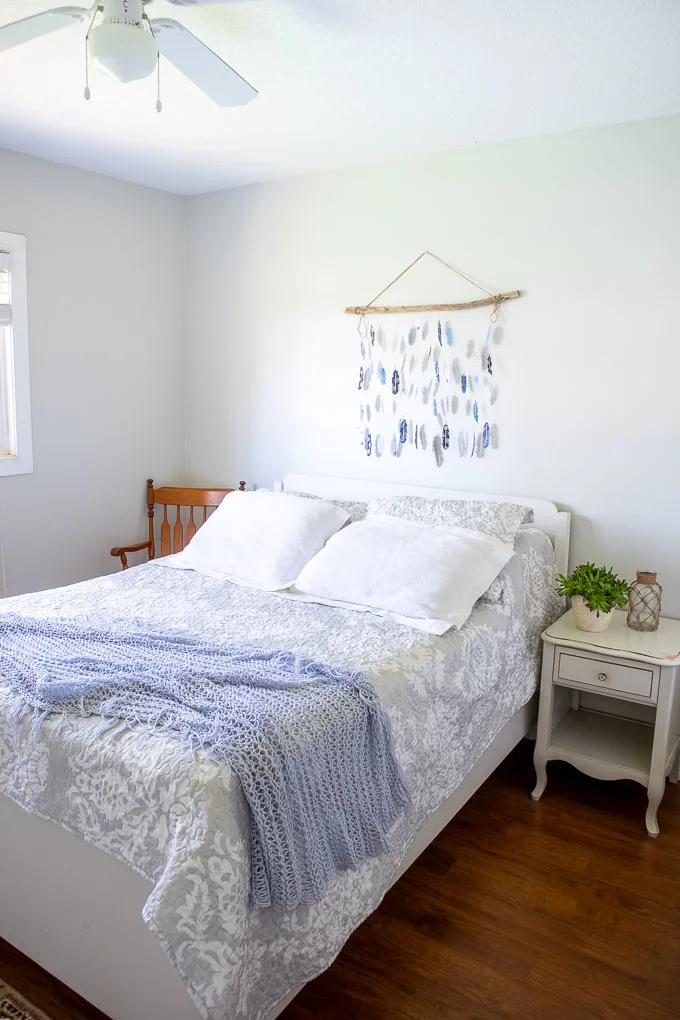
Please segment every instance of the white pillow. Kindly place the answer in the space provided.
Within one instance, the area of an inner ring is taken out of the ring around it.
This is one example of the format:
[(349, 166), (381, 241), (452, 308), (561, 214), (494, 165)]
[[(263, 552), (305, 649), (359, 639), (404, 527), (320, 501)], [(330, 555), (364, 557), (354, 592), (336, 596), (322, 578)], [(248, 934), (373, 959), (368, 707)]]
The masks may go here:
[(348, 608), (368, 609), (431, 633), (442, 634), (452, 626), (462, 627), (476, 602), (513, 555), (513, 546), (483, 533), (446, 525), (427, 527), (390, 515), (373, 514), (364, 520), (351, 524), (333, 536), (305, 567), (296, 581), (295, 592), (309, 599), (341, 603)]
[(222, 577), (242, 585), (273, 591), (291, 586), (305, 564), (322, 548), (327, 539), (341, 528), (350, 517), (346, 511), (322, 500), (310, 500), (284, 493), (267, 490), (230, 493), (196, 533), (186, 548), (176, 555), (156, 562), (164, 565), (194, 570), (214, 576)]

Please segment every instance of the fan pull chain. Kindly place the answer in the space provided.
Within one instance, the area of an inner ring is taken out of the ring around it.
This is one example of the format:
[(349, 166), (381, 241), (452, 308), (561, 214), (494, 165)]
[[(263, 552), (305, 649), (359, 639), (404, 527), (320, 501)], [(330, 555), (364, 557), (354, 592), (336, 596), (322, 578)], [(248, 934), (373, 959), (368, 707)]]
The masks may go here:
[(85, 76), (84, 99), (88, 102), (91, 98), (91, 91), (89, 85), (89, 37), (99, 9), (96, 5), (85, 37)]
[(160, 114), (163, 108), (160, 96), (160, 53), (157, 59), (157, 90), (156, 111)]
[[(158, 50), (157, 61), (157, 93), (156, 104), (155, 104), (157, 113), (161, 113), (163, 108), (160, 96), (160, 53)], [(143, 14), (143, 20), (147, 26), (147, 30), (156, 42), (156, 37), (151, 23), (145, 11)]]
[(91, 98), (91, 91), (89, 85), (89, 65), (88, 48), (87, 37), (85, 43), (85, 76), (84, 99), (88, 102)]

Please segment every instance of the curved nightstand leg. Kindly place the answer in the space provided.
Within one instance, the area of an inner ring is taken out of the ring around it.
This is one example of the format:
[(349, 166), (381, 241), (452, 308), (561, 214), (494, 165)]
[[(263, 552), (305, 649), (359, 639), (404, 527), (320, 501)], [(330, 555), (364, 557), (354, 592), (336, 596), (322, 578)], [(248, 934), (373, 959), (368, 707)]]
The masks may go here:
[(553, 691), (552, 676), (555, 650), (553, 645), (545, 644), (543, 651), (542, 674), (541, 680), (536, 739), (533, 760), (536, 773), (536, 784), (531, 794), (532, 799), (536, 801), (541, 797), (545, 790), (547, 782), (547, 770), (548, 750), (552, 726), (553, 702)]
[(649, 835), (659, 835), (659, 823), (657, 820), (657, 814), (664, 795), (665, 780), (661, 781), (655, 779), (651, 779), (647, 788), (647, 812), (644, 817), (644, 821)]
[(659, 797), (649, 801), (647, 805), (647, 812), (644, 818), (644, 823), (647, 828), (647, 835), (659, 836), (659, 823), (657, 820), (657, 813), (659, 810), (659, 806), (661, 803), (661, 797)]
[(659, 828), (657, 820), (657, 811), (665, 791), (668, 755), (671, 744), (671, 730), (675, 736), (679, 703), (676, 696), (677, 680), (677, 670), (662, 669), (660, 679), (648, 787), (648, 806), (646, 814), (646, 825), (648, 834), (655, 837), (659, 835)]
[(534, 763), (537, 779), (536, 785), (531, 794), (532, 799), (536, 801), (540, 799), (546, 788), (547, 782), (547, 776), (546, 759), (539, 753), (535, 753), (534, 758)]

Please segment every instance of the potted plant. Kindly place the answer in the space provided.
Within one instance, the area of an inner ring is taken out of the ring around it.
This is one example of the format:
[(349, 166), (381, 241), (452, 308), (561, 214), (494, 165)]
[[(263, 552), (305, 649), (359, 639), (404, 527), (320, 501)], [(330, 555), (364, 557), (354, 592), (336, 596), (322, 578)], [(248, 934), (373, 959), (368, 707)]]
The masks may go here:
[(591, 632), (602, 632), (608, 628), (614, 608), (626, 606), (628, 600), (629, 586), (610, 569), (603, 567), (596, 567), (594, 563), (586, 563), (576, 567), (568, 576), (560, 575), (556, 591), (558, 595), (571, 598), (574, 621), (579, 629)]

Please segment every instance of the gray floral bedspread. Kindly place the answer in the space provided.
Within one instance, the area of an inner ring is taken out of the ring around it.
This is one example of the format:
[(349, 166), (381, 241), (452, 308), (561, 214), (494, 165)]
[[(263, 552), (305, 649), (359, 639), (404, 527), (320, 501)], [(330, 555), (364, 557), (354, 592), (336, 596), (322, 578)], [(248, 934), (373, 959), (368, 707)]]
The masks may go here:
[(500, 603), (477, 606), (463, 630), (433, 637), (367, 614), (296, 602), (189, 572), (146, 565), (65, 588), (3, 600), (0, 610), (43, 616), (93, 616), (110, 619), (132, 614), (159, 627), (182, 628), (213, 642), (244, 642), (267, 648), (286, 648), (334, 665), (362, 669), (377, 690), (391, 721), (397, 754), (409, 786), (414, 807), (390, 833), (391, 852), (335, 877), (323, 901), (288, 913), (249, 907), (250, 867), (249, 822), (245, 801), (236, 777), (203, 751), (195, 756), (174, 736), (141, 726), (110, 741), (90, 739), (99, 719), (68, 717), (60, 724), (48, 719), (36, 740), (30, 740), (28, 719), (18, 735), (8, 722), (16, 697), (0, 679), (0, 790), (26, 809), (58, 823), (137, 870), (154, 885), (143, 912), (205, 1020), (258, 1020), (293, 988), (315, 976), (330, 964), (351, 932), (379, 903), (418, 829), (456, 787), (510, 717), (530, 699), (538, 680), (539, 633), (563, 608), (552, 592), (556, 567), (548, 539), (535, 528), (519, 532)]

